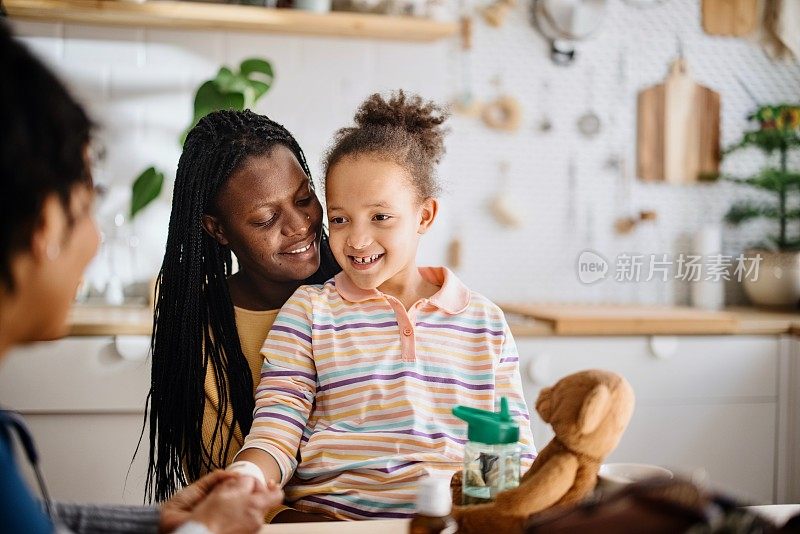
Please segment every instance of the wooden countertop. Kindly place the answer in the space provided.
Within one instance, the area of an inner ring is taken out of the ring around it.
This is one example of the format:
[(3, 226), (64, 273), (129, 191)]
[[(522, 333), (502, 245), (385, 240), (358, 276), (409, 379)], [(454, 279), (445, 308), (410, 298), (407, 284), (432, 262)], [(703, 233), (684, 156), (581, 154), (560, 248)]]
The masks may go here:
[(68, 320), (70, 326), (69, 335), (76, 336), (125, 335), (150, 335), (152, 330), (153, 314), (151, 308), (144, 306), (106, 306), (84, 305), (77, 304), (72, 307)]
[[(765, 335), (790, 334), (800, 335), (800, 312), (774, 311), (743, 307), (729, 308), (721, 312), (710, 312), (680, 307), (617, 306), (551, 304), (510, 304), (501, 304), (506, 314), (513, 334), (517, 337), (559, 336), (648, 335)], [(152, 327), (152, 312), (145, 306), (97, 306), (75, 305), (70, 312), (70, 335), (79, 336), (106, 335), (150, 335)]]
[(651, 306), (506, 303), (500, 305), (506, 313), (513, 335), (524, 336), (660, 335), (755, 335), (800, 334), (800, 312), (774, 311), (743, 307), (732, 307), (719, 312), (702, 310), (686, 307), (665, 307)]

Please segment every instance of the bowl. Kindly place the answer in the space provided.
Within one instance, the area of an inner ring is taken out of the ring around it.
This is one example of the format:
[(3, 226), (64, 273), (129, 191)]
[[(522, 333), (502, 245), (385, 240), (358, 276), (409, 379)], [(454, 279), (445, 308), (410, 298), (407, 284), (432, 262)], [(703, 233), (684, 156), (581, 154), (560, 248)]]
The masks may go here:
[(673, 478), (673, 474), (670, 470), (656, 465), (632, 463), (610, 463), (601, 465), (598, 473), (599, 485), (604, 489), (613, 490), (620, 489), (629, 484), (642, 480), (653, 478), (665, 478), (669, 479)]

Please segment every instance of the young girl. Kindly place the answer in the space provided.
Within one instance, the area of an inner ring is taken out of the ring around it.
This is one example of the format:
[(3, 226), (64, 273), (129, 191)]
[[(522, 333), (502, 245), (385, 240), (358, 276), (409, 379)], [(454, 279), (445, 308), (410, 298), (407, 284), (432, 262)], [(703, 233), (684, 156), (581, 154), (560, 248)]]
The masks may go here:
[(326, 192), (331, 248), (343, 271), (323, 285), (301, 286), (282, 308), (265, 343), (253, 425), (233, 469), (253, 470), (256, 464), (266, 480), (274, 479), (285, 487), (287, 502), (299, 511), (321, 513), (338, 519), (392, 518), (412, 516), (418, 479), (429, 475), (449, 476), (461, 469), (467, 427), (450, 412), (458, 404), (494, 411), (500, 396), (506, 396), (521, 430), (524, 471), (530, 465), (533, 449), (528, 413), (522, 394), (516, 347), (501, 310), (484, 297), (468, 289), (445, 267), (417, 267), (415, 258), (420, 237), (429, 230), (437, 215), (435, 167), (444, 152), (441, 108), (400, 92), (387, 101), (376, 94), (366, 100), (355, 115), (356, 126), (340, 130), (326, 159)]

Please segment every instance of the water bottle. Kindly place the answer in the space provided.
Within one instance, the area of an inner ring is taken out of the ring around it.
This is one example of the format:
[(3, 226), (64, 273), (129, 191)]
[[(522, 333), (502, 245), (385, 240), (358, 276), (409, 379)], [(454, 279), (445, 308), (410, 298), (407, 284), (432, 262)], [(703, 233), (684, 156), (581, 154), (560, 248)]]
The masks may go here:
[(462, 503), (466, 505), (492, 502), (498, 493), (518, 486), (520, 477), (520, 464), (519, 427), (513, 420), (509, 411), (507, 398), (502, 397), (500, 401), (500, 412), (492, 412), (458, 405), (452, 410), (455, 416), (467, 422), (468, 426), (468, 441), (465, 447), (464, 467), (462, 475)]

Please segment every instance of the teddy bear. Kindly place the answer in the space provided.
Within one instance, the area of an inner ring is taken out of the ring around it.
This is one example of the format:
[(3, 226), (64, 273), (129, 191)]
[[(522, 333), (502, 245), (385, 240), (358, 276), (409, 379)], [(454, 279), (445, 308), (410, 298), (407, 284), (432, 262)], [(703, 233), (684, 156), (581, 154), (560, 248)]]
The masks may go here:
[[(518, 487), (499, 493), (494, 502), (467, 506), (454, 506), (452, 514), (459, 525), (459, 532), (465, 534), (490, 532), (521, 533), (526, 520), (532, 515), (555, 506), (566, 506), (578, 503), (594, 489), (600, 464), (616, 447), (632, 415), (635, 401), (633, 389), (624, 378), (612, 372), (601, 370), (586, 370), (569, 375), (541, 391), (536, 403), (536, 409), (543, 420), (551, 425), (555, 435), (548, 445), (540, 451), (531, 467), (521, 479)], [(460, 489), (460, 472), (453, 479), (454, 489)], [(458, 491), (454, 491), (454, 501), (457, 497)]]

